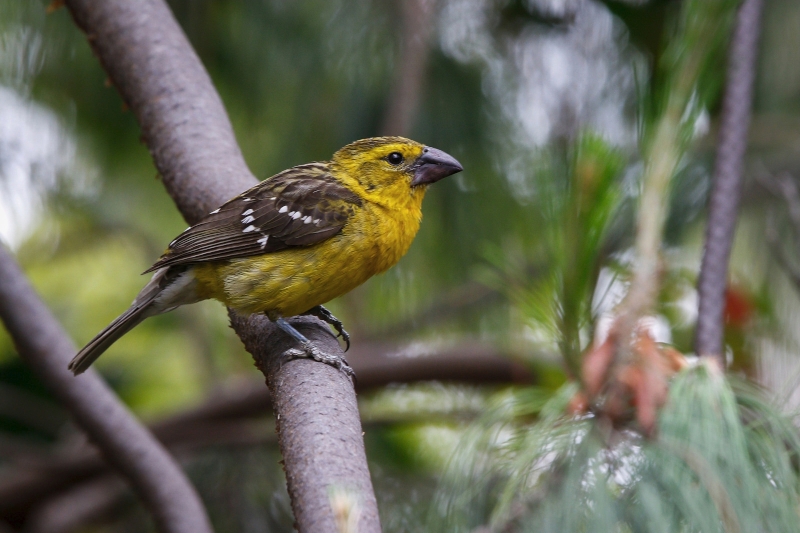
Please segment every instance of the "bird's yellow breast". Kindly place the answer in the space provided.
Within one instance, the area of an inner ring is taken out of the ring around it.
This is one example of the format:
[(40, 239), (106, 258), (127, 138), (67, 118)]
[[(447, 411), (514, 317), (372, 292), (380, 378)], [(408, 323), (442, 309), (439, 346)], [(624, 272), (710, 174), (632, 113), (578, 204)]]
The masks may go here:
[(365, 201), (350, 218), (340, 233), (325, 241), (311, 246), (289, 248), (273, 253), (222, 262), (199, 264), (193, 267), (200, 294), (205, 298), (215, 298), (242, 314), (265, 313), (272, 318), (297, 315), (348, 292), (374, 275), (383, 272), (395, 264), (406, 253), (419, 228), (421, 216), (422, 189), (409, 191), (407, 187), (405, 192), (398, 195), (371, 195), (365, 191), (358, 191)]

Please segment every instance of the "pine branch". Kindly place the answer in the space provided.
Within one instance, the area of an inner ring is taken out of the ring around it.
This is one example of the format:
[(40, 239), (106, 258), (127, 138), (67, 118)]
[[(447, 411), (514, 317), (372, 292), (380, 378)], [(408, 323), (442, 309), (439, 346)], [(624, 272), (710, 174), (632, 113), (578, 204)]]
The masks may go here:
[(733, 0), (691, 0), (683, 3), (677, 32), (660, 60), (665, 78), (662, 97), (654, 99), (657, 104), (654, 126), (645, 134), (644, 149), (645, 168), (642, 178), (642, 189), (637, 218), (634, 271), (630, 289), (620, 308), (617, 330), (623, 360), (627, 359), (627, 342), (631, 337), (640, 318), (653, 311), (660, 287), (661, 251), (671, 180), (685, 152), (702, 94), (707, 91), (707, 73), (716, 51), (727, 35), (727, 18), (733, 7)]

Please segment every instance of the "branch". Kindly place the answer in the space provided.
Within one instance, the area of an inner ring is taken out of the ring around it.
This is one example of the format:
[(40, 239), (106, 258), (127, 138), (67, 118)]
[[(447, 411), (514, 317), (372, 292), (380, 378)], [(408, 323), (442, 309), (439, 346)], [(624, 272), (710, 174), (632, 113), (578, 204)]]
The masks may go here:
[[(479, 385), (502, 384), (529, 384), (538, 381), (529, 369), (520, 363), (512, 361), (509, 355), (501, 352), (491, 345), (472, 342), (462, 342), (449, 347), (432, 349), (430, 354), (416, 357), (407, 357), (397, 354), (403, 351), (402, 345), (373, 343), (355, 346), (348, 354), (348, 360), (356, 372), (358, 379), (355, 385), (357, 393), (364, 394), (392, 383), (414, 383), (424, 381), (437, 381)], [(257, 417), (271, 408), (271, 398), (268, 390), (257, 382), (238, 385), (207, 400), (202, 404), (152, 425), (151, 429), (155, 435), (169, 446), (175, 441), (170, 436), (179, 434), (198, 423)], [(0, 482), (0, 503), (2, 499), (4, 485)]]
[(645, 167), (642, 179), (642, 189), (638, 211), (633, 278), (628, 293), (620, 306), (618, 324), (619, 347), (622, 357), (616, 358), (625, 361), (630, 357), (628, 343), (634, 333), (637, 321), (643, 316), (652, 311), (659, 289), (661, 262), (660, 252), (668, 205), (666, 201), (671, 180), (682, 155), (680, 136), (681, 123), (700, 72), (700, 65), (698, 61), (685, 60), (677, 70), (675, 86), (669, 87), (664, 111), (655, 123), (652, 136), (645, 150)]
[(701, 356), (716, 357), (724, 369), (723, 350), (723, 319), (728, 273), (728, 266), (736, 223), (741, 186), (743, 163), (751, 114), (752, 94), (757, 56), (760, 22), (763, 0), (744, 0), (740, 7), (730, 47), (727, 81), (724, 97), (711, 195), (704, 253), (698, 282), (699, 306), (695, 345), (696, 353)]
[(430, 51), (430, 44), (436, 0), (399, 0), (402, 21), (400, 61), (395, 70), (396, 74), (389, 100), (389, 108), (380, 131), (382, 135), (408, 135), (418, 108), (425, 76), (425, 71)]
[[(256, 183), (244, 161), (223, 106), (204, 68), (163, 0), (67, 0), (67, 6), (124, 100), (137, 117), (143, 136), (167, 190), (188, 222), (194, 223), (220, 204)], [(246, 320), (232, 316), (232, 324), (266, 375), (275, 403), (288, 486), (299, 532), (336, 531), (335, 516), (327, 495), (333, 484), (361, 489), (359, 532), (368, 533), (380, 530), (377, 507), (368, 471), (353, 387), (338, 371), (328, 366), (304, 361), (292, 361), (279, 368), (271, 364), (288, 345), (288, 341), (268, 320)], [(322, 342), (334, 354), (342, 350), (331, 338), (327, 326), (315, 321), (303, 324), (306, 334), (312, 341)], [(310, 477), (306, 475), (308, 461), (316, 461), (322, 451), (329, 451), (341, 461), (318, 461), (319, 473)], [(287, 428), (304, 432), (304, 440), (286, 434)], [(347, 443), (346, 453), (340, 453), (343, 441)]]
[(67, 363), (76, 351), (75, 346), (37, 295), (7, 250), (0, 245), (0, 317), (13, 340), (19, 354), (71, 413), (77, 423), (98, 447), (106, 460), (123, 474), (154, 517), (160, 531), (179, 533), (202, 533), (211, 531), (211, 526), (198, 496), (184, 474), (161, 445), (155, 439), (118, 400), (114, 394), (95, 372), (88, 372), (85, 377), (75, 378), (67, 369)]
[(652, 128), (652, 133), (646, 137), (644, 154), (645, 166), (642, 178), (640, 202), (638, 210), (633, 279), (628, 293), (619, 308), (616, 333), (622, 357), (617, 359), (628, 360), (630, 355), (629, 342), (633, 335), (638, 319), (651, 312), (656, 302), (660, 285), (661, 249), (668, 204), (667, 199), (672, 178), (685, 151), (685, 140), (688, 134), (687, 119), (692, 116), (693, 103), (698, 97), (698, 88), (712, 55), (717, 40), (726, 27), (723, 23), (730, 4), (728, 0), (699, 0), (691, 2), (684, 2), (678, 31), (662, 56), (661, 61), (665, 71), (664, 102)]
[[(402, 357), (403, 348), (396, 345), (369, 345), (356, 347), (348, 358), (359, 377), (356, 389), (361, 395), (391, 383), (410, 383), (434, 380), (478, 385), (535, 383), (538, 379), (522, 364), (511, 361), (507, 354), (500, 353), (491, 345), (467, 342), (415, 357)], [(272, 407), (269, 392), (261, 383), (251, 382), (234, 386), (199, 405), (149, 426), (151, 431), (166, 446), (179, 455), (196, 448), (211, 445), (248, 444), (265, 441), (267, 437), (259, 427), (252, 425), (251, 420), (264, 415)], [(103, 464), (92, 450), (81, 450), (66, 457), (44, 456), (37, 464), (27, 460), (23, 468), (8, 470), (0, 483), (0, 517), (26, 516), (44, 500), (104, 473)]]
[(98, 3), (90, 0), (67, 0), (66, 4), (78, 26), (85, 32), (90, 45), (129, 109), (133, 111), (142, 130), (142, 140), (147, 146), (168, 192), (187, 221), (193, 225), (213, 209), (257, 183), (245, 163), (223, 105), (209, 77), (165, 3), (159, 0), (132, 1), (118, 0)]
[(412, 316), (365, 333), (370, 338), (384, 338), (407, 334), (410, 331), (416, 330), (420, 324), (428, 328), (446, 321), (470, 309), (479, 308), (484, 309), (503, 300), (503, 295), (497, 290), (476, 281), (468, 281), (437, 297), (437, 300), (426, 307), (418, 311)]
[[(766, 173), (758, 173), (755, 177), (761, 185), (771, 193), (785, 202), (789, 215), (790, 229), (795, 251), (800, 250), (800, 191), (794, 178), (788, 173), (773, 175)], [(789, 258), (780, 239), (781, 233), (778, 228), (776, 212), (770, 211), (767, 216), (765, 234), (766, 241), (772, 253), (796, 289), (800, 291), (800, 267), (796, 266), (796, 261)]]
[(114, 512), (120, 507), (120, 500), (126, 493), (124, 484), (117, 478), (106, 475), (76, 487), (47, 501), (41, 506), (31, 513), (31, 520), (27, 520), (24, 525), (24, 532), (29, 533), (70, 533), (81, 530), (88, 523), (95, 523), (105, 517), (113, 516)]

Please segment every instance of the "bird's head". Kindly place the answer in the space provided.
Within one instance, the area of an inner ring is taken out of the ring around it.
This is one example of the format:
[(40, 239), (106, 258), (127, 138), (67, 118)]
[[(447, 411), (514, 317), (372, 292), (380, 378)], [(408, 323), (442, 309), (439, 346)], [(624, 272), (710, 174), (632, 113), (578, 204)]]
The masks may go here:
[(428, 185), (450, 175), (460, 172), (463, 168), (457, 160), (445, 152), (402, 137), (377, 137), (357, 141), (345, 146), (334, 154), (332, 163), (342, 169), (346, 175), (356, 180), (366, 193), (380, 193), (409, 191), (422, 194)]

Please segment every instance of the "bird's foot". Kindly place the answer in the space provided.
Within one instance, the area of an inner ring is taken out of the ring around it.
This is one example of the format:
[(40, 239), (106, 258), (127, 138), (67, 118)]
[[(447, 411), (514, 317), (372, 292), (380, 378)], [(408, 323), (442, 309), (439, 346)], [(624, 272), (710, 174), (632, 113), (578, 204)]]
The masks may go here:
[(327, 323), (333, 327), (338, 333), (337, 337), (342, 337), (342, 338), (346, 344), (345, 352), (349, 350), (350, 346), (350, 336), (344, 328), (343, 323), (328, 310), (320, 304), (303, 314), (314, 316)]
[(285, 364), (289, 361), (300, 358), (308, 358), (331, 366), (343, 372), (351, 378), (355, 380), (355, 373), (344, 358), (339, 356), (326, 353), (320, 349), (310, 341), (300, 342), (300, 348), (292, 348), (285, 351), (281, 357), (281, 364)]

